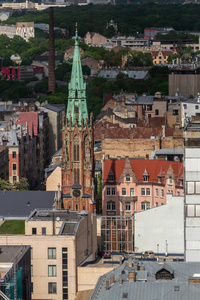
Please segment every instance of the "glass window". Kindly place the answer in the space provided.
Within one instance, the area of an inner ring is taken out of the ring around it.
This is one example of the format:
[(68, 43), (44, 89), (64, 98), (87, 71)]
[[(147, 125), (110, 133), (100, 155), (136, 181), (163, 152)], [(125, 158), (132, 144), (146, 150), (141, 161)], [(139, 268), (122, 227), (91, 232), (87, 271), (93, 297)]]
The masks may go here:
[(42, 227), (42, 235), (46, 235), (46, 227)]
[(145, 188), (141, 188), (141, 196), (145, 196)]
[(196, 104), (195, 109), (199, 109), (199, 106), (197, 105)]
[(149, 196), (150, 196), (150, 188), (146, 188), (146, 195)]
[(126, 176), (126, 182), (130, 182), (130, 175), (128, 173)]
[(194, 211), (195, 206), (193, 205), (188, 205), (187, 208), (187, 216), (190, 217), (194, 217), (195, 216)]
[(110, 196), (110, 188), (108, 186), (106, 190), (106, 195), (109, 196)]
[(17, 167), (16, 166), (18, 165), (14, 164), (13, 165), (13, 170), (16, 170)]
[(161, 177), (158, 177), (158, 183), (161, 183)]
[(183, 186), (183, 181), (184, 180), (180, 179), (180, 186)]
[(53, 277), (57, 276), (56, 273), (56, 265), (49, 265), (48, 268), (48, 275), (49, 277)]
[(56, 248), (48, 248), (48, 259), (56, 259)]
[(13, 176), (13, 182), (14, 184), (17, 180), (17, 177), (15, 176)]
[(108, 181), (110, 182), (114, 182), (114, 175), (108, 175)]
[(150, 209), (150, 202), (147, 202), (146, 204), (146, 208), (147, 210)]
[(31, 293), (33, 293), (33, 282), (31, 282)]
[(146, 207), (144, 202), (142, 202), (141, 205), (141, 210), (145, 210)]
[(31, 276), (33, 276), (33, 265), (31, 265)]
[(155, 206), (158, 207), (158, 202), (157, 203), (156, 201)]
[(187, 109), (187, 104), (185, 104), (183, 105), (184, 109)]
[(37, 229), (36, 228), (32, 228), (32, 233), (33, 235), (37, 234)]
[(196, 193), (199, 194), (200, 194), (200, 182), (196, 182)]
[(134, 196), (135, 194), (134, 188), (131, 188), (130, 191), (130, 196)]
[(108, 202), (107, 203), (107, 211), (115, 211), (116, 209), (116, 203), (114, 201), (110, 201)]
[(131, 211), (131, 206), (130, 202), (126, 202), (125, 205), (125, 210), (127, 211)]
[(164, 198), (164, 189), (161, 189), (161, 197)]
[(55, 283), (49, 282), (48, 285), (48, 293), (51, 294), (56, 294), (57, 292), (57, 283)]
[(31, 259), (33, 259), (33, 248), (31, 246), (31, 252), (30, 250), (31, 254)]
[(112, 196), (115, 196), (116, 195), (116, 191), (115, 188), (112, 188)]
[(155, 190), (155, 196), (158, 197), (159, 195), (157, 187)]
[(126, 196), (126, 188), (122, 188), (122, 196)]
[(168, 185), (173, 185), (173, 181), (171, 177), (169, 177), (168, 180)]
[(180, 196), (180, 192), (178, 190), (177, 192), (177, 196)]
[(12, 156), (15, 160), (16, 156), (16, 151), (13, 151), (12, 154)]
[(143, 178), (143, 182), (148, 182), (148, 175), (144, 175)]
[(187, 182), (187, 193), (189, 194), (193, 194), (194, 192), (194, 182)]

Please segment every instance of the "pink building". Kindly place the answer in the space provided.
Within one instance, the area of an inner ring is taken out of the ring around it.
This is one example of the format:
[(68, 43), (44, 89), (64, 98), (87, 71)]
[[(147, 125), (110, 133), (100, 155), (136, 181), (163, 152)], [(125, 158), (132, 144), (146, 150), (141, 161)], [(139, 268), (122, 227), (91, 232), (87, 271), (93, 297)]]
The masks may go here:
[(130, 216), (137, 212), (155, 207), (161, 205), (166, 204), (166, 194), (171, 193), (174, 195), (183, 195), (183, 163), (178, 162), (159, 160), (140, 160), (130, 159), (105, 159), (103, 166), (103, 183), (102, 206), (104, 216), (117, 216), (121, 215), (126, 216)]

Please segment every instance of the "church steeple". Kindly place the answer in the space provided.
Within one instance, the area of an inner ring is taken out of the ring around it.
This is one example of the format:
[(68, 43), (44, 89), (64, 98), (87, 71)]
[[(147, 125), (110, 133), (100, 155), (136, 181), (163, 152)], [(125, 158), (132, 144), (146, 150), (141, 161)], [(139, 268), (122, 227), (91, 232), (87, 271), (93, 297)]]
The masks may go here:
[(78, 36), (77, 23), (76, 26), (76, 30), (75, 35), (73, 38), (75, 41), (74, 51), (74, 55), (72, 69), (71, 78), (70, 82), (68, 86), (69, 93), (68, 98), (67, 117), (68, 121), (71, 117), (72, 125), (74, 125), (76, 121), (77, 120), (78, 125), (81, 125), (81, 120), (83, 120), (84, 124), (85, 124), (88, 119), (88, 114), (86, 100), (86, 84), (83, 79), (82, 69), (78, 41), (81, 38)]

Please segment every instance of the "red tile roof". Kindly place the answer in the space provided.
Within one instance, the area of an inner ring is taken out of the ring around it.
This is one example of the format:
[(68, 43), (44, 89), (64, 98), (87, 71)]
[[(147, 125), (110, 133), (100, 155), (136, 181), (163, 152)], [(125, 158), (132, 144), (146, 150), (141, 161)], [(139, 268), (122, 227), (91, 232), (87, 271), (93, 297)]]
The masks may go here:
[[(138, 160), (130, 159), (130, 163), (138, 181), (143, 183), (143, 175), (146, 168), (148, 171), (149, 178), (149, 182), (156, 183), (158, 182), (158, 175), (160, 175), (161, 170), (163, 174), (166, 174), (171, 164), (172, 169), (173, 169), (176, 180), (178, 180), (181, 178), (183, 171), (183, 163), (179, 162), (168, 161), (158, 160)], [(104, 168), (103, 181), (106, 182), (110, 171), (111, 169), (115, 176), (115, 182), (119, 182), (118, 181), (123, 170), (125, 165), (125, 159), (117, 160), (119, 159), (105, 159), (104, 164)]]
[(38, 119), (38, 112), (21, 112), (19, 115), (18, 119), (16, 123), (17, 124), (26, 126), (26, 122), (28, 125), (29, 134), (30, 136), (32, 140), (33, 136), (37, 136), (38, 134), (38, 128), (39, 124)]

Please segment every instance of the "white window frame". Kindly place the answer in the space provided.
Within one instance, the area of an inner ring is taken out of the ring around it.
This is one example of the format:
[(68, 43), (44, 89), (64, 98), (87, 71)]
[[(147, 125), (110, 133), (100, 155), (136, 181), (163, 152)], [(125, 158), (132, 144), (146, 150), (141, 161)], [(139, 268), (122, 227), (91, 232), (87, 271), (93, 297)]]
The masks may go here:
[(131, 177), (128, 173), (125, 178), (126, 183), (127, 182), (130, 182), (131, 181)]
[(106, 190), (106, 195), (109, 196), (111, 195), (111, 191), (110, 187), (107, 187)]
[(125, 202), (125, 211), (126, 211), (130, 212), (131, 210), (131, 203), (129, 202)]
[(122, 196), (126, 196), (126, 188), (124, 186), (122, 189)]

